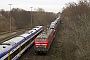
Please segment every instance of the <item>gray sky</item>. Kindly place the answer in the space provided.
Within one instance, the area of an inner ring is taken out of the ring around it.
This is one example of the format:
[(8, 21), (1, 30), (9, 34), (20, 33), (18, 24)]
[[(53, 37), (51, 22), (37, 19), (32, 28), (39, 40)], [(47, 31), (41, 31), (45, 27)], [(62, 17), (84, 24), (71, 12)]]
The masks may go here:
[(38, 8), (42, 8), (46, 11), (51, 12), (55, 12), (56, 13), (62, 10), (62, 9), (65, 5), (67, 3), (72, 2), (76, 2), (79, 0), (2, 0), (0, 3), (0, 9), (9, 10), (10, 10), (10, 6), (7, 4), (12, 4), (11, 8), (19, 8), (29, 11), (31, 10), (30, 7), (33, 7), (32, 11), (33, 10), (34, 10)]

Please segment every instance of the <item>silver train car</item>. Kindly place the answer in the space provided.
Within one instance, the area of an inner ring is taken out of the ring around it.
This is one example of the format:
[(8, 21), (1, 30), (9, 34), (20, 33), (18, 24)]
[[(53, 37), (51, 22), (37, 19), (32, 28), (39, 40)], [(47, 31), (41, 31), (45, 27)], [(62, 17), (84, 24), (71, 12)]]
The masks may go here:
[(50, 27), (48, 28), (52, 29), (56, 29), (58, 24), (60, 21), (60, 17), (59, 17), (54, 20), (56, 21), (51, 22)]
[(32, 46), (32, 45), (34, 42), (34, 38), (43, 30), (43, 26), (37, 26), (31, 30), (27, 31), (24, 33), (18, 36), (11, 39), (0, 44), (0, 60), (18, 60), (23, 53), (31, 46)]

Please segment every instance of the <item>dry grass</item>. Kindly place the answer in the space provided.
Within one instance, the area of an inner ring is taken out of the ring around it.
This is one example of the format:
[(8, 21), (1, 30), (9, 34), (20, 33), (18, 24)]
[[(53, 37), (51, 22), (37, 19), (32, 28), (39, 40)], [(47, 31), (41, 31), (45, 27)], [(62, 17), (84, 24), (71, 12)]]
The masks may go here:
[(10, 33), (6, 33), (8, 34), (0, 35), (0, 40), (2, 40), (4, 38), (11, 36), (11, 34)]

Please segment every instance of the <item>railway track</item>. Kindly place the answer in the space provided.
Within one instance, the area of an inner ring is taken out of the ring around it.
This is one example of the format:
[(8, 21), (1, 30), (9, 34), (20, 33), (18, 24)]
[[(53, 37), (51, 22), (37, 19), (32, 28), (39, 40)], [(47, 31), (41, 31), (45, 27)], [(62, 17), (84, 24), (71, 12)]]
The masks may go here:
[[(8, 32), (0, 32), (0, 35), (9, 34), (10, 32), (11, 31), (6, 31)], [(21, 29), (17, 30), (11, 32), (15, 32), (23, 31), (25, 29)]]
[[(8, 40), (17, 36), (23, 33), (24, 32), (26, 31), (24, 30), (19, 30), (13, 33), (9, 36), (2, 39), (0, 39), (0, 43), (1, 43)], [(6, 34), (5, 32), (4, 34)], [(8, 34), (9, 34), (9, 33), (8, 32)], [(3, 34), (2, 33), (2, 35), (3, 35)]]
[(44, 54), (36, 55), (34, 52), (34, 48), (32, 46), (30, 50), (29, 48), (25, 53), (26, 54), (23, 54), (19, 60), (48, 60), (48, 55), (42, 55)]
[[(47, 55), (43, 55), (41, 54), (41, 55), (34, 55), (34, 56), (33, 55), (31, 60), (47, 60)], [(30, 60), (30, 59), (29, 59)]]
[(53, 39), (55, 40), (53, 41), (49, 50), (48, 54), (44, 55), (46, 54), (38, 54), (40, 55), (35, 54), (34, 50), (34, 46), (31, 47), (27, 49), (24, 53), (20, 58), (19, 60), (56, 60), (52, 58), (52, 53), (53, 55), (52, 47), (53, 49), (57, 40)]
[(0, 32), (0, 35), (6, 34), (10, 32)]

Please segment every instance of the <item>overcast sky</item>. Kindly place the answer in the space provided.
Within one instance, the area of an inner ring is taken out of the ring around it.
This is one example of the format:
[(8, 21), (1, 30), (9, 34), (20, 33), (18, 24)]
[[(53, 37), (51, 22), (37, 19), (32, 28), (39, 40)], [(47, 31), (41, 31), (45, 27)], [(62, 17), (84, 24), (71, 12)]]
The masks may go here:
[(62, 10), (62, 9), (65, 5), (67, 3), (72, 2), (76, 2), (79, 0), (4, 0), (0, 1), (0, 9), (9, 10), (10, 10), (10, 6), (7, 4), (12, 4), (11, 8), (19, 8), (29, 11), (31, 10), (30, 7), (33, 7), (32, 11), (33, 10), (34, 10), (38, 8), (42, 8), (46, 11), (51, 12), (55, 12), (56, 13)]

